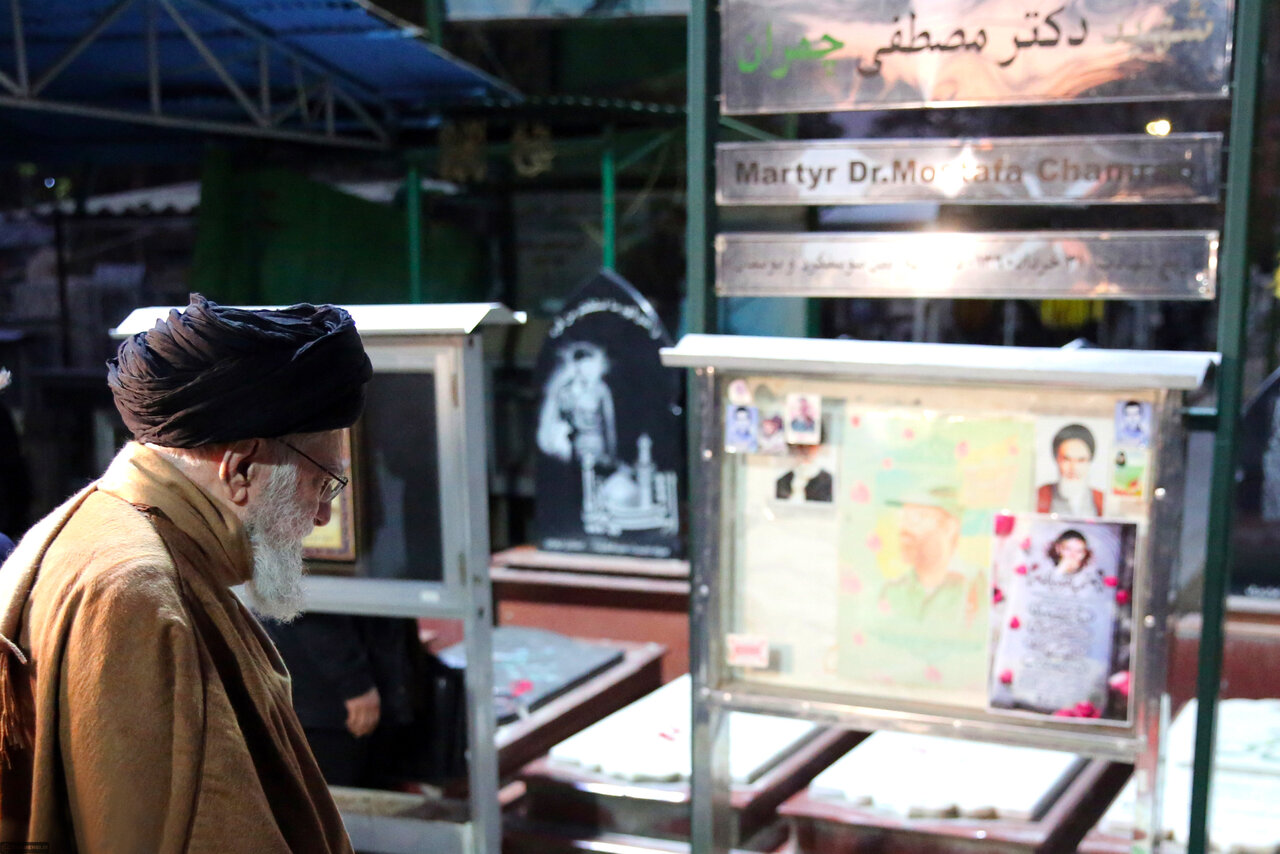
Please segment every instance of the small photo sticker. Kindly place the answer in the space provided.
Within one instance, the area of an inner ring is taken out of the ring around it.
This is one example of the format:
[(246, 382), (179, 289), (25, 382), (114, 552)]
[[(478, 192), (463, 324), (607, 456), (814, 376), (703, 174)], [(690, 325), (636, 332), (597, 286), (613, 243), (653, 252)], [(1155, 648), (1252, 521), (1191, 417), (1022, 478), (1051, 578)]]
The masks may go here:
[(728, 666), (761, 669), (769, 668), (770, 650), (768, 640), (760, 636), (750, 635), (728, 634), (726, 638), (726, 657)]
[(739, 378), (731, 381), (728, 386), (727, 395), (729, 404), (741, 406), (751, 405), (753, 402), (753, 397), (748, 383), (744, 378)]
[(816, 445), (821, 443), (821, 431), (822, 403), (821, 396), (816, 394), (795, 393), (786, 395), (785, 426), (787, 442), (794, 445)]
[(785, 456), (789, 449), (785, 427), (785, 419), (783, 413), (779, 408), (769, 412), (760, 407), (760, 415), (758, 437), (758, 453), (775, 456)]
[(1148, 461), (1148, 450), (1141, 448), (1121, 448), (1116, 451), (1112, 491), (1114, 495), (1129, 498), (1144, 498), (1144, 486)]
[(1115, 417), (1115, 428), (1116, 446), (1122, 448), (1149, 448), (1151, 440), (1152, 407), (1150, 403), (1136, 400), (1121, 400), (1116, 402)]
[(759, 423), (758, 408), (751, 406), (728, 404), (725, 413), (725, 450), (730, 453), (756, 453), (758, 446), (757, 434)]

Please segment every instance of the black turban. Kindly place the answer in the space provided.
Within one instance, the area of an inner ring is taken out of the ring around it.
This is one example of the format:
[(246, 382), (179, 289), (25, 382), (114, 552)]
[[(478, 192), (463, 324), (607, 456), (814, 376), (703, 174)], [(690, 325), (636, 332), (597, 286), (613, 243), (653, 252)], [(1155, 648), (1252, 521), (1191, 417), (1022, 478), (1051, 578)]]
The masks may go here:
[(185, 312), (172, 311), (151, 330), (133, 335), (122, 343), (115, 358), (108, 362), (108, 382), (121, 416), (136, 440), (180, 449), (249, 438), (265, 438), (350, 427), (362, 412), (371, 365), (351, 317), (345, 310), (331, 305), (301, 304), (277, 311), (227, 308), (194, 294)]

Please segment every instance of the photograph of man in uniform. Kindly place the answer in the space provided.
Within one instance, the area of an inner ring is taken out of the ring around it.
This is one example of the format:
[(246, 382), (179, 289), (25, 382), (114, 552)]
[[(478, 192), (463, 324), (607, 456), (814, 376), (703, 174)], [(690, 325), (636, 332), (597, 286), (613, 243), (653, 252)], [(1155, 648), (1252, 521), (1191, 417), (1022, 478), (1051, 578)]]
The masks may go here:
[(755, 407), (729, 404), (726, 408), (725, 447), (727, 451), (753, 453), (757, 450), (757, 426), (758, 412)]
[(885, 500), (887, 506), (900, 508), (898, 519), (898, 550), (907, 570), (898, 578), (885, 583), (880, 595), (881, 611), (896, 618), (969, 625), (975, 618), (978, 600), (974, 584), (976, 573), (962, 562), (957, 554), (962, 525), (962, 511), (958, 501), (959, 490), (951, 484), (939, 483), (930, 486), (906, 490)]
[(1054, 435), (1052, 441), (1052, 453), (1058, 476), (1056, 482), (1039, 485), (1037, 492), (1037, 512), (1071, 516), (1098, 517), (1103, 515), (1104, 493), (1091, 485), (1090, 474), (1097, 446), (1093, 432), (1082, 424), (1072, 423), (1061, 428)]
[(1116, 444), (1122, 447), (1137, 448), (1148, 448), (1150, 443), (1150, 405), (1136, 400), (1117, 402), (1116, 423)]

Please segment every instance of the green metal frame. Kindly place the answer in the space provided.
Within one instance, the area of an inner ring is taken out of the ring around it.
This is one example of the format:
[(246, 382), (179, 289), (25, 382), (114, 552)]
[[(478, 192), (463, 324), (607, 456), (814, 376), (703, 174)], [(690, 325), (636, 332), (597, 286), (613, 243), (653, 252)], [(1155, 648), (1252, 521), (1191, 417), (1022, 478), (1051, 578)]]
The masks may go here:
[(1221, 256), (1217, 344), (1222, 357), (1217, 383), (1219, 416), (1215, 436), (1197, 686), (1198, 706), (1188, 851), (1192, 854), (1204, 854), (1208, 849), (1208, 823), (1217, 709), (1223, 649), (1223, 627), (1226, 597), (1233, 551), (1231, 534), (1234, 515), (1237, 432), (1242, 406), (1243, 368), (1247, 353), (1248, 257), (1249, 207), (1264, 0), (1238, 0), (1236, 12), (1229, 157)]

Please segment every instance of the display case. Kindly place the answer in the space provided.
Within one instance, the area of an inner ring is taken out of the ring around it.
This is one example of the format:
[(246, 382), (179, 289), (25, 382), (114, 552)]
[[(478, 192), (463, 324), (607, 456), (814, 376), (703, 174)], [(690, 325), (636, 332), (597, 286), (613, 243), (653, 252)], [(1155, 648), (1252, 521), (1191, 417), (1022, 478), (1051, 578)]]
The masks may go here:
[[(524, 317), (498, 304), (454, 304), (446, 305), (348, 305), (374, 369), (363, 419), (352, 435), (352, 488), (343, 498), (355, 504), (336, 508), (333, 524), (340, 527), (310, 554), (323, 559), (304, 580), (307, 612), (458, 620), (464, 626), (466, 719), (468, 787), (465, 805), (431, 805), (418, 796), (370, 792), (336, 792), (355, 849), (384, 852), (499, 852), (501, 836), (492, 666), (474, 664), (492, 662), (492, 625), (489, 553), (485, 379), (481, 338), (485, 328), (523, 323)], [(172, 309), (152, 306), (135, 310), (111, 333), (119, 338), (147, 329)]]
[(691, 653), (694, 683), (694, 850), (726, 851), (728, 828), (727, 713), (736, 710), (791, 716), (849, 728), (900, 731), (1052, 749), (1136, 765), (1135, 851), (1149, 850), (1159, 830), (1160, 748), (1169, 712), (1166, 685), (1170, 584), (1180, 521), (1185, 446), (1183, 397), (1204, 384), (1217, 354), (1051, 349), (690, 335), (663, 354), (665, 364), (694, 369), (701, 401), (699, 469), (693, 480), (695, 529)]

